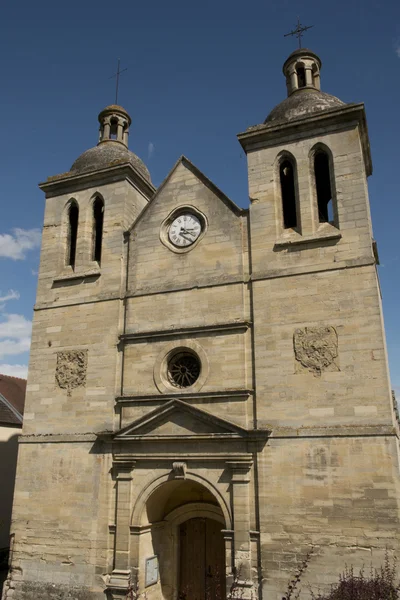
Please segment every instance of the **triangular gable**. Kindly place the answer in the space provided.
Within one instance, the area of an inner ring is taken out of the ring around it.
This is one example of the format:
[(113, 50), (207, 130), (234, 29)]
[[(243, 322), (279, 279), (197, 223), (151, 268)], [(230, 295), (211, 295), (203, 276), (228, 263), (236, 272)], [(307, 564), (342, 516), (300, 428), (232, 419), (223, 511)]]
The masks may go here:
[(179, 399), (173, 399), (138, 419), (114, 434), (113, 439), (117, 441), (146, 437), (172, 437), (177, 438), (190, 436), (195, 438), (201, 436), (247, 438), (250, 432), (239, 426), (205, 411), (192, 406)]
[(182, 164), (189, 170), (207, 187), (236, 215), (238, 216), (246, 214), (249, 210), (243, 209), (238, 206), (229, 198), (210, 180), (188, 159), (182, 155), (175, 164), (167, 176), (161, 184), (146, 206), (144, 208), (136, 220), (129, 229), (128, 232), (132, 231), (138, 223), (143, 217), (152, 205), (155, 200), (166, 186), (178, 167)]

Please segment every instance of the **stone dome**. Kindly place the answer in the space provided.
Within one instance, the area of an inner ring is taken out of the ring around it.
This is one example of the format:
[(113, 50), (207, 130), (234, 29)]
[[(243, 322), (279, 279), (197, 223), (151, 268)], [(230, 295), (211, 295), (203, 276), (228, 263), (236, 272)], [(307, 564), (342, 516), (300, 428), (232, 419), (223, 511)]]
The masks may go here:
[(86, 151), (77, 158), (71, 167), (70, 171), (75, 174), (80, 173), (84, 173), (106, 168), (118, 163), (127, 162), (131, 164), (148, 182), (151, 182), (150, 174), (144, 162), (124, 145), (117, 141), (107, 140), (109, 141), (100, 144)]
[(314, 115), (314, 114), (333, 109), (343, 106), (345, 103), (336, 97), (323, 92), (314, 88), (304, 88), (297, 90), (275, 107), (269, 114), (264, 122), (266, 124), (276, 124), (290, 121)]
[(131, 118), (125, 109), (118, 105), (109, 105), (101, 111), (98, 117), (100, 125), (100, 139), (98, 145), (86, 151), (77, 158), (69, 171), (73, 174), (86, 173), (99, 170), (122, 163), (129, 163), (151, 184), (151, 179), (150, 174), (146, 166), (140, 158), (128, 149), (128, 144), (129, 128), (131, 124)]

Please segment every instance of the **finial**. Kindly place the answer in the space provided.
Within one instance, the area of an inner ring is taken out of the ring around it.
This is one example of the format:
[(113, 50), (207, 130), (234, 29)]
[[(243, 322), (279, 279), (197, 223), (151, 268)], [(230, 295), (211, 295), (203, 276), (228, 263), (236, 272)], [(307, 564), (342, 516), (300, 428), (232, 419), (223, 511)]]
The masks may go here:
[(112, 78), (116, 77), (116, 86), (115, 101), (115, 105), (118, 105), (118, 100), (119, 82), (119, 78), (120, 74), (128, 70), (128, 68), (126, 68), (121, 71), (120, 68), (120, 60), (118, 57), (117, 69), (116, 73), (109, 78), (110, 79), (114, 79)]
[(290, 32), (286, 34), (284, 34), (284, 37), (292, 36), (296, 36), (298, 38), (299, 44), (299, 48), (303, 47), (302, 46), (301, 43), (301, 39), (304, 32), (309, 29), (313, 27), (315, 25), (308, 26), (304, 26), (300, 23), (300, 19), (298, 15), (298, 19), (296, 28)]

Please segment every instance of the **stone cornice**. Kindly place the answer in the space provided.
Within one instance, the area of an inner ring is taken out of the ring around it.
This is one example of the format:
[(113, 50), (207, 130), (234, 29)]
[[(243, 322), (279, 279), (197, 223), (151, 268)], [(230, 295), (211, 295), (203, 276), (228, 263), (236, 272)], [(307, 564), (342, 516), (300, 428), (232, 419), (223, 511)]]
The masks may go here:
[(247, 285), (249, 281), (259, 281), (284, 277), (299, 276), (305, 276), (310, 274), (331, 271), (338, 271), (346, 269), (359, 268), (370, 266), (376, 266), (375, 259), (370, 257), (362, 257), (357, 259), (344, 260), (339, 263), (334, 263), (323, 266), (319, 265), (314, 265), (306, 267), (302, 266), (288, 268), (261, 272), (256, 272), (249, 278), (229, 282), (219, 283), (212, 282), (210, 283), (182, 286), (173, 289), (145, 291), (136, 293), (129, 290), (126, 294), (117, 293), (111, 295), (105, 294), (92, 299), (92, 297), (78, 300), (72, 300), (68, 302), (39, 302), (35, 304), (34, 311), (65, 308), (66, 307), (113, 301), (124, 301), (140, 297), (144, 297), (177, 293), (184, 291), (188, 291), (208, 288), (223, 287), (229, 285)]
[(53, 283), (57, 284), (58, 283), (68, 282), (78, 280), (88, 279), (93, 278), (97, 278), (101, 275), (101, 271), (99, 270), (93, 270), (79, 273), (72, 273), (64, 275), (62, 274), (54, 278)]
[[(273, 424), (267, 424), (267, 428), (253, 430), (249, 430), (250, 438), (255, 437), (256, 439), (268, 437), (270, 444), (275, 439), (293, 439), (326, 438), (393, 437), (398, 438), (399, 434), (397, 428), (391, 425), (359, 425), (355, 424), (345, 425), (338, 425), (322, 427), (315, 426), (293, 427), (274, 426)], [(116, 434), (112, 432), (90, 433), (67, 433), (49, 434), (30, 434), (20, 435), (17, 441), (21, 444), (28, 443), (36, 444), (51, 443), (88, 443), (92, 444), (99, 439), (110, 440)], [(153, 455), (147, 459), (156, 460), (156, 457)], [(139, 453), (140, 460), (145, 459)], [(145, 435), (140, 439), (145, 440)], [(234, 460), (231, 456), (228, 460)], [(199, 456), (195, 453), (193, 456)], [(130, 460), (132, 459), (129, 453)], [(165, 457), (165, 455), (159, 455)]]
[(392, 436), (397, 437), (397, 432), (395, 427), (391, 425), (360, 425), (354, 424), (344, 425), (320, 426), (288, 427), (279, 427), (267, 424), (268, 429), (272, 431), (270, 439), (297, 438), (315, 438), (372, 437)]
[(117, 396), (116, 399), (117, 404), (130, 404), (138, 402), (143, 403), (149, 402), (152, 403), (156, 401), (165, 402), (175, 399), (182, 399), (186, 401), (194, 400), (192, 401), (208, 399), (209, 400), (229, 400), (233, 398), (240, 398), (245, 400), (254, 393), (253, 390), (247, 389), (240, 389), (236, 390), (229, 390), (221, 392), (203, 392), (189, 393), (181, 392), (165, 394), (151, 394), (145, 395), (141, 394), (137, 395), (131, 395)]
[(122, 342), (130, 342), (141, 341), (148, 338), (159, 338), (174, 337), (184, 335), (190, 335), (201, 333), (210, 333), (214, 334), (219, 333), (224, 333), (228, 331), (234, 331), (243, 332), (250, 328), (252, 324), (248, 321), (240, 321), (235, 322), (207, 325), (201, 325), (194, 327), (175, 328), (175, 329), (147, 331), (135, 333), (128, 333), (120, 335), (119, 338)]
[(52, 434), (27, 434), (19, 436), (19, 440), (18, 440), (20, 444), (27, 443), (35, 443), (39, 444), (48, 443), (80, 443), (84, 442), (89, 443), (94, 443), (97, 439), (97, 435), (94, 433), (70, 433), (66, 433)]
[(48, 178), (48, 180), (39, 184), (40, 189), (46, 193), (46, 197), (50, 197), (60, 195), (77, 189), (79, 190), (112, 182), (123, 180), (127, 180), (139, 190), (143, 195), (149, 199), (153, 196), (156, 190), (152, 183), (148, 182), (130, 163), (125, 162), (102, 169), (85, 173), (74, 174), (73, 172), (68, 172), (63, 174)]
[(276, 240), (274, 245), (274, 249), (286, 248), (290, 246), (310, 244), (316, 244), (321, 245), (322, 242), (335, 240), (339, 240), (343, 237), (340, 231), (335, 232), (324, 232), (322, 233), (303, 236), (299, 236), (295, 238), (281, 238)]

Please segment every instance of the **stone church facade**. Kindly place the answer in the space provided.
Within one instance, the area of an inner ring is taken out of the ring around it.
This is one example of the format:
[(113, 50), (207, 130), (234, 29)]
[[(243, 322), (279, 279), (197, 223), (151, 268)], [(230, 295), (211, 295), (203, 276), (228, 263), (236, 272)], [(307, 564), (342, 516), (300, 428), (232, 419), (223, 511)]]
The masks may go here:
[(226, 597), (234, 581), (234, 596), (280, 600), (297, 565), (313, 546), (314, 552), (306, 578), (312, 583), (330, 583), (346, 564), (380, 564), (386, 552), (398, 549), (399, 497), (398, 427), (391, 397), (375, 248), (372, 234), (367, 185), (372, 170), (364, 104), (346, 104), (320, 90), (320, 58), (305, 48), (291, 54), (284, 65), (288, 96), (262, 123), (237, 136), (248, 158), (250, 208), (241, 210), (184, 156), (179, 160), (157, 191), (143, 162), (127, 148), (130, 118), (123, 108), (112, 105), (100, 113), (100, 142), (77, 159), (69, 171), (40, 184), (47, 197), (23, 432), (20, 444), (12, 529), (11, 569), (4, 590), (4, 600), (63, 598), (123, 598), (143, 594), (150, 600), (212, 600)]

